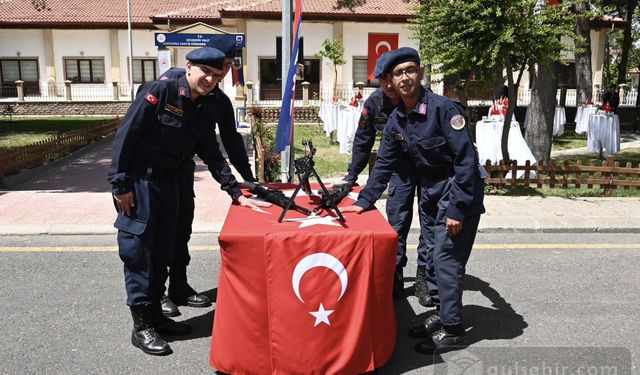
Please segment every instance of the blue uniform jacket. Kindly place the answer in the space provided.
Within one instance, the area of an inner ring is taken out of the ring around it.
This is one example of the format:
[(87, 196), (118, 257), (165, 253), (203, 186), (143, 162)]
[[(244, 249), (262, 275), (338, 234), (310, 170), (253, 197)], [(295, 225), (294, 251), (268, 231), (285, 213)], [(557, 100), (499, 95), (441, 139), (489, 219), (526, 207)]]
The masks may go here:
[(225, 191), (234, 199), (241, 195), (240, 188), (220, 151), (213, 129), (210, 125), (214, 120), (215, 111), (211, 109), (215, 104), (214, 98), (210, 96), (199, 97), (195, 102), (191, 100), (191, 91), (185, 76), (178, 79), (158, 80), (147, 84), (139, 90), (136, 99), (132, 104), (116, 134), (112, 161), (108, 174), (108, 179), (113, 186), (113, 194), (123, 194), (132, 190), (132, 172), (142, 164), (150, 167), (176, 169), (186, 160), (191, 158), (194, 152), (203, 160), (214, 177)]
[(355, 183), (359, 175), (367, 165), (369, 160), (369, 156), (375, 142), (377, 131), (382, 131), (387, 123), (388, 117), (393, 111), (395, 107), (384, 93), (382, 89), (378, 87), (369, 97), (365, 102), (354, 138), (352, 150), (352, 159), (348, 167), (348, 173), (344, 181)]
[[(235, 116), (233, 106), (229, 97), (217, 85), (211, 92), (209, 96), (213, 97), (215, 109), (215, 122), (213, 126), (217, 123), (220, 134), (220, 138), (231, 163), (246, 181), (255, 181), (242, 137), (236, 130)], [(161, 75), (160, 80), (180, 78), (186, 75), (186, 70), (182, 68), (172, 68)]]
[(464, 110), (449, 99), (422, 88), (422, 94), (415, 107), (407, 112), (402, 102), (391, 115), (384, 130), (382, 142), (374, 168), (365, 188), (361, 192), (356, 203), (359, 207), (368, 208), (383, 194), (391, 174), (402, 163), (402, 159), (407, 159), (418, 172), (422, 174), (422, 185), (449, 177), (451, 181), (451, 187), (448, 193), (449, 203), (445, 216), (462, 222), (466, 216), (475, 216), (485, 212), (483, 203), (484, 185), (478, 167), (478, 158), (467, 122), (467, 116)]

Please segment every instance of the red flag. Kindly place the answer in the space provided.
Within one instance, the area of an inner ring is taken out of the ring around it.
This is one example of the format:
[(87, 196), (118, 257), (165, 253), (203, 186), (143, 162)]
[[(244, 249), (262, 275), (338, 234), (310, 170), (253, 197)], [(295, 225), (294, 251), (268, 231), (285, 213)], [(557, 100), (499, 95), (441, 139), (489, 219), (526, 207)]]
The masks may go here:
[(398, 34), (380, 34), (368, 33), (368, 79), (374, 79), (373, 74), (376, 62), (379, 57), (386, 52), (398, 49)]

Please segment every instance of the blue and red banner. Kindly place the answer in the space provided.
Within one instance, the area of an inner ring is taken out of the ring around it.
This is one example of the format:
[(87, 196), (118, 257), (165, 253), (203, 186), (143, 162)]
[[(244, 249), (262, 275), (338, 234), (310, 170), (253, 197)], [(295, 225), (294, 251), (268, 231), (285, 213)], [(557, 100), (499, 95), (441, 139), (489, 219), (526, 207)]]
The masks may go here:
[(291, 145), (293, 138), (293, 120), (295, 84), (295, 80), (297, 68), (297, 57), (299, 50), (300, 30), (302, 7), (302, 0), (296, 0), (295, 5), (295, 12), (293, 29), (294, 29), (293, 43), (291, 57), (285, 88), (283, 93), (282, 104), (276, 136), (275, 149), (276, 152), (281, 152), (285, 150), (286, 146)]

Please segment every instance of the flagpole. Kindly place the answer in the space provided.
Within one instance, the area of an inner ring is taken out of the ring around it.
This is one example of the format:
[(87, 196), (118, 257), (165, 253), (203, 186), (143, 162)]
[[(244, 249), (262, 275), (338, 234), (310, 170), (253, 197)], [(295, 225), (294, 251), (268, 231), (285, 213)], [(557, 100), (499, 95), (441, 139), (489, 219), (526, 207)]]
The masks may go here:
[(132, 37), (131, 6), (131, 0), (127, 0), (127, 8), (128, 30), (128, 37), (129, 59), (129, 72), (128, 76), (130, 87), (131, 101), (135, 100), (134, 99), (134, 95), (133, 72), (133, 48)]
[[(282, 41), (281, 45), (282, 51), (281, 65), (282, 73), (282, 79), (281, 83), (283, 100), (287, 84), (288, 68), (290, 63), (292, 46), (291, 41), (291, 36), (292, 24), (291, 20), (292, 0), (282, 0)], [(281, 152), (281, 182), (290, 182), (291, 180), (290, 166), (291, 162), (290, 157), (291, 155), (290, 150), (292, 145), (287, 145), (285, 149)]]

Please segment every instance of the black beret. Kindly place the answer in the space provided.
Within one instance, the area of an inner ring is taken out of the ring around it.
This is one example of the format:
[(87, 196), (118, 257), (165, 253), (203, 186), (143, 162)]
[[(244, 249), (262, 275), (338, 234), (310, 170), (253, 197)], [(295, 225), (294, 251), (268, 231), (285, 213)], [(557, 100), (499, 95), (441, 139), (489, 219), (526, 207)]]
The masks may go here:
[(189, 52), (186, 56), (187, 60), (193, 63), (206, 65), (215, 68), (222, 70), (224, 63), (225, 56), (223, 52), (215, 48), (209, 47), (202, 47), (193, 50)]
[(419, 65), (420, 63), (420, 58), (418, 53), (415, 49), (407, 47), (403, 47), (397, 50), (389, 52), (387, 53), (393, 55), (390, 56), (386, 68), (383, 72), (384, 74), (391, 73), (394, 67), (402, 63), (410, 61), (414, 62)]
[(380, 56), (377, 60), (375, 66), (373, 74), (374, 78), (379, 78), (383, 76), (384, 76), (385, 72), (388, 68), (388, 66), (387, 66), (390, 61), (390, 57), (392, 57), (392, 51), (388, 51)]
[(207, 44), (207, 46), (215, 48), (219, 50), (224, 53), (226, 58), (231, 58), (235, 57), (236, 49), (236, 40), (234, 35), (213, 35), (210, 40)]

